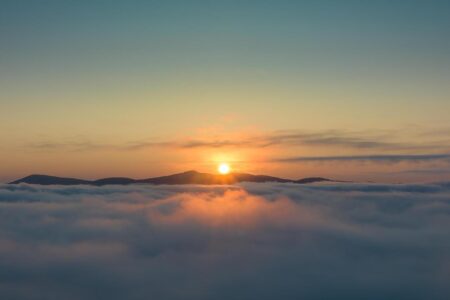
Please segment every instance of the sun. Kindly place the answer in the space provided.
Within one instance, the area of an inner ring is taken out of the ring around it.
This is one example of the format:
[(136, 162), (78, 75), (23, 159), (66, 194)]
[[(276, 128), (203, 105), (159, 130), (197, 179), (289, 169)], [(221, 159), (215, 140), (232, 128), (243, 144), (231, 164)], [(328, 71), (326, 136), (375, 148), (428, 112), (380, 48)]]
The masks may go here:
[(218, 169), (217, 169), (219, 173), (225, 175), (229, 173), (231, 169), (229, 165), (230, 164), (224, 163), (222, 163), (218, 165)]

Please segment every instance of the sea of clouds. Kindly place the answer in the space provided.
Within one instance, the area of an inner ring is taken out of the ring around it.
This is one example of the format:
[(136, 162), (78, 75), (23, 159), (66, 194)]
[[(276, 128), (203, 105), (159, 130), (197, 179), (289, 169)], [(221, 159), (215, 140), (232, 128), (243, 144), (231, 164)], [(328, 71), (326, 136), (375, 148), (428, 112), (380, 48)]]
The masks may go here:
[(291, 184), (244, 184), (233, 186), (112, 186), (98, 187), (80, 186), (52, 187), (25, 185), (0, 185), (0, 299), (226, 299), (393, 299), (397, 300), (432, 299), (450, 299), (450, 183), (406, 185), (352, 184), (299, 185)]

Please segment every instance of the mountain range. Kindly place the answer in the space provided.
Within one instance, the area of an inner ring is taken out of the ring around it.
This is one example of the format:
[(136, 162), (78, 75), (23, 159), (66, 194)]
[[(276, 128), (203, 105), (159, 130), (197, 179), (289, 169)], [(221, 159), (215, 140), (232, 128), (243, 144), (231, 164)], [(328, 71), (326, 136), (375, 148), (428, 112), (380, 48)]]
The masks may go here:
[(287, 179), (264, 175), (256, 175), (244, 173), (231, 173), (226, 175), (222, 175), (198, 172), (194, 170), (165, 176), (142, 179), (135, 179), (123, 177), (116, 177), (104, 178), (96, 180), (87, 180), (72, 178), (68, 178), (45, 175), (31, 175), (12, 182), (9, 184), (18, 184), (22, 183), (44, 185), (98, 185), (96, 186), (108, 185), (148, 184), (200, 184), (204, 185), (229, 184), (244, 182), (269, 182), (292, 183), (303, 184), (319, 182), (334, 181), (326, 178), (316, 177), (311, 177), (294, 180)]

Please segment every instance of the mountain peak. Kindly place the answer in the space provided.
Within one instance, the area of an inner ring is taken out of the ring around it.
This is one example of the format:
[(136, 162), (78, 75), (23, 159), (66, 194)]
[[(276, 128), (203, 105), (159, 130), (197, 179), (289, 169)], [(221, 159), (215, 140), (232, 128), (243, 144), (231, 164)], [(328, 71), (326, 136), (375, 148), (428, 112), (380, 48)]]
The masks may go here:
[(186, 171), (178, 174), (197, 174), (201, 173), (195, 170), (190, 170)]

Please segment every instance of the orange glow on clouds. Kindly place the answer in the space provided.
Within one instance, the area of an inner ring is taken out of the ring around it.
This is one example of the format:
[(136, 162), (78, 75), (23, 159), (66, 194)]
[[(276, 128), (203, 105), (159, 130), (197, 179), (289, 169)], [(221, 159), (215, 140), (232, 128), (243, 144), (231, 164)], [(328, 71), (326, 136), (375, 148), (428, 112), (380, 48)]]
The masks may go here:
[[(276, 226), (302, 226), (306, 223), (318, 223), (322, 222), (321, 217), (314, 211), (304, 207), (300, 207), (287, 198), (282, 197), (274, 201), (267, 201), (262, 197), (253, 195), (242, 189), (229, 189), (221, 193), (214, 192), (208, 193), (209, 192), (194, 194), (188, 193), (165, 199), (157, 203), (153, 204), (148, 212), (150, 219), (159, 224), (170, 224), (174, 225), (195, 222), (213, 227), (223, 227), (236, 226), (247, 229), (256, 227), (260, 224), (272, 224)], [(177, 208), (170, 213), (167, 213), (166, 208)]]

